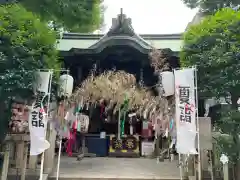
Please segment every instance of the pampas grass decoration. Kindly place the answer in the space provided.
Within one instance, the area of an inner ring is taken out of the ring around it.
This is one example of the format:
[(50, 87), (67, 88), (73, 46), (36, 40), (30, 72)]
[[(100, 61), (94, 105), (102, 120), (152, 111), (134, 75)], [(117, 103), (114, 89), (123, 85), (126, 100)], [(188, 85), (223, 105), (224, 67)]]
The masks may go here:
[(90, 101), (95, 102), (101, 100), (99, 99), (103, 99), (109, 102), (112, 101), (117, 103), (117, 104), (114, 109), (119, 109), (121, 105), (124, 101), (125, 96), (129, 97), (130, 102), (129, 103), (130, 107), (133, 107), (138, 105), (142, 105), (145, 99), (150, 96), (150, 92), (147, 92), (146, 88), (138, 88), (136, 85), (136, 80), (134, 76), (134, 75), (127, 73), (123, 71), (108, 71), (103, 73), (98, 76), (93, 77), (93, 76), (88, 77), (77, 90), (73, 94), (71, 98), (71, 100), (75, 101), (79, 101), (83, 96), (85, 102)]
[[(138, 87), (137, 85), (136, 78), (131, 74), (127, 73), (123, 71), (107, 71), (97, 76), (92, 75), (83, 81), (80, 87), (74, 92), (70, 98), (70, 101), (75, 102), (80, 102), (83, 97), (84, 104), (91, 102), (92, 103), (99, 103), (103, 100), (107, 102), (107, 109), (111, 108), (113, 110), (113, 114), (117, 114), (116, 113), (124, 102), (126, 96), (129, 100), (129, 109), (134, 109), (138, 108), (136, 113), (142, 115), (146, 112), (147, 116), (146, 118), (150, 119), (151, 114), (153, 113), (157, 115), (161, 114), (164, 120), (170, 119), (166, 117), (169, 112), (169, 109), (174, 109), (174, 100), (168, 101), (167, 99), (160, 96), (153, 96), (151, 92), (145, 87)], [(162, 124), (167, 124), (167, 122), (163, 120)]]

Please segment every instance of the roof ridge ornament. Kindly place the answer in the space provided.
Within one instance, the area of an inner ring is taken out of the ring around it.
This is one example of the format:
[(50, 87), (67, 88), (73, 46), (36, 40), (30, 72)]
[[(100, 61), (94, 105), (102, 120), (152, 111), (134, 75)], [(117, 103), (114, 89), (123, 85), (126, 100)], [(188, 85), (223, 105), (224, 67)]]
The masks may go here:
[(121, 13), (117, 15), (117, 18), (113, 18), (112, 25), (112, 26), (108, 32), (97, 42), (89, 47), (91, 49), (95, 49), (99, 48), (100, 50), (103, 46), (110, 46), (123, 44), (133, 46), (137, 49), (140, 49), (140, 51), (147, 51), (153, 47), (145, 41), (145, 40), (135, 33), (131, 23), (131, 18), (127, 18), (127, 16), (123, 13), (123, 9), (121, 7), (120, 12)]
[(112, 26), (107, 34), (107, 36), (119, 35), (123, 35), (134, 36), (135, 34), (135, 33), (131, 24), (131, 18), (127, 18), (126, 14), (123, 13), (123, 8), (120, 9), (120, 14), (117, 15), (117, 18), (113, 18), (112, 22)]
[[(120, 11), (120, 13), (118, 17), (119, 19), (119, 23), (122, 24), (123, 24), (124, 19), (123, 8), (121, 8)], [(125, 16), (125, 18), (126, 18), (126, 17)]]

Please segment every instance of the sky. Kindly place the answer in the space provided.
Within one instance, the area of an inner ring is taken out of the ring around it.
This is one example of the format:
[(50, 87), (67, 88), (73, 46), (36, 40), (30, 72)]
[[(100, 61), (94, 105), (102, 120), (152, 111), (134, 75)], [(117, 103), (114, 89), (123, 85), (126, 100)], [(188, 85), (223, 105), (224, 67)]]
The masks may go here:
[(133, 27), (136, 33), (141, 34), (169, 34), (185, 32), (184, 31), (187, 25), (193, 18), (197, 11), (196, 9), (192, 10), (188, 8), (179, 0), (104, 0), (106, 8), (104, 20), (105, 22), (105, 27), (103, 31), (106, 32), (111, 26), (112, 22), (112, 18), (116, 17), (120, 12), (120, 8), (123, 8), (123, 13), (127, 15), (127, 17), (131, 18)]

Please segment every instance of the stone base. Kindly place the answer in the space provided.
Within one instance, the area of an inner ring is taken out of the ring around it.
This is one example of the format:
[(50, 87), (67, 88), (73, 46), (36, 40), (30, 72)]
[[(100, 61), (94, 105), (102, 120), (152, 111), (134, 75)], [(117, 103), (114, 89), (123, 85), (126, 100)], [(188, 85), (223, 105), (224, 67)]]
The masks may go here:
[[(19, 176), (13, 175), (9, 175), (8, 178), (8, 180), (18, 180), (22, 178)], [(39, 180), (39, 176), (26, 176), (25, 180)], [(43, 180), (48, 180), (48, 175), (44, 174), (43, 176)]]

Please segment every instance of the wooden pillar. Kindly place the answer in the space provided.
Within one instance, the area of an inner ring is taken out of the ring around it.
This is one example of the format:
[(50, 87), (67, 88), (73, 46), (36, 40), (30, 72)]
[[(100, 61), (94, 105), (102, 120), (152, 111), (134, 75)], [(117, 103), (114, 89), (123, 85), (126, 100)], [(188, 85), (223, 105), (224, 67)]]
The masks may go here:
[(24, 148), (23, 161), (21, 163), (21, 180), (25, 180), (26, 178), (26, 169), (27, 163), (28, 151), (28, 147), (27, 143), (24, 144)]
[(190, 156), (188, 160), (188, 176), (189, 180), (196, 180), (195, 165), (195, 156), (194, 155), (190, 155)]
[(77, 82), (79, 82), (80, 83), (82, 79), (82, 67), (77, 67)]
[(10, 144), (8, 144), (8, 141), (5, 147), (4, 157), (2, 170), (1, 179), (2, 180), (7, 180), (8, 171), (9, 165), (10, 148)]
[(55, 155), (55, 146), (56, 136), (56, 132), (53, 128), (52, 130), (51, 128), (48, 140), (50, 144), (50, 148), (45, 151), (44, 158), (44, 173), (49, 174), (47, 173), (51, 173), (52, 170), (54, 165), (55, 165), (54, 159)]
[[(32, 170), (34, 172), (36, 170), (38, 161), (38, 155), (31, 155), (30, 157), (29, 155), (28, 168), (28, 169)], [(29, 144), (28, 147), (29, 149)]]
[(35, 170), (37, 166), (37, 164), (38, 156), (30, 156), (29, 159), (28, 168), (32, 170)]
[(24, 141), (17, 141), (16, 150), (16, 168), (19, 169), (20, 169), (22, 164), (24, 153)]
[(14, 161), (16, 158), (16, 146), (15, 142), (11, 141), (8, 141), (10, 149), (10, 153), (9, 151), (10, 154), (9, 155), (10, 165), (13, 165), (14, 163), (14, 167), (16, 162)]

